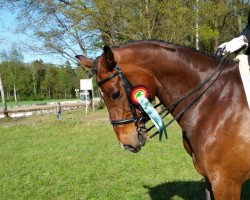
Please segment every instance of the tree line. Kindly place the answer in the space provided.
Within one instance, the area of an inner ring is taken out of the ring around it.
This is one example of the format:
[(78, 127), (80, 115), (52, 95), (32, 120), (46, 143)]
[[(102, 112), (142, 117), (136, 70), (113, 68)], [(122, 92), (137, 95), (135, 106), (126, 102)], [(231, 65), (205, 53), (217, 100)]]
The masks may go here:
[(76, 98), (76, 93), (75, 89), (79, 89), (79, 81), (83, 78), (87, 78), (88, 73), (82, 69), (79, 65), (73, 68), (69, 62), (67, 62), (61, 65), (60, 66), (48, 63), (45, 63), (41, 60), (36, 60), (31, 63), (26, 64), (22, 62), (22, 54), (17, 49), (13, 48), (12, 49), (7, 56), (6, 52), (2, 52), (2, 61), (0, 64), (0, 69), (2, 80), (4, 87), (6, 99), (8, 101), (29, 100), (56, 99), (65, 99)]

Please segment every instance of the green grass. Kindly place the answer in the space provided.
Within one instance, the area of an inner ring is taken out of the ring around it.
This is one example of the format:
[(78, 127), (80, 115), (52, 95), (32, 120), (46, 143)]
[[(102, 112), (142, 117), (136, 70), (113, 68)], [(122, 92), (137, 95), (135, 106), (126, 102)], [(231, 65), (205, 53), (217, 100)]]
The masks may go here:
[(41, 116), (19, 119), (5, 119), (0, 121), (0, 200), (11, 199), (78, 199), (84, 200), (88, 199), (111, 200), (140, 200), (187, 199), (185, 200), (205, 199), (203, 190), (204, 186), (202, 177), (195, 171), (191, 159), (184, 150), (182, 143), (180, 130), (176, 124), (171, 125), (169, 129), (169, 139), (159, 142), (157, 137), (148, 142), (139, 153), (135, 154), (131, 153), (120, 148), (114, 134), (112, 127), (109, 122), (106, 110), (96, 112), (85, 115), (83, 110), (70, 113), (63, 113), (63, 120), (59, 122), (54, 115)]

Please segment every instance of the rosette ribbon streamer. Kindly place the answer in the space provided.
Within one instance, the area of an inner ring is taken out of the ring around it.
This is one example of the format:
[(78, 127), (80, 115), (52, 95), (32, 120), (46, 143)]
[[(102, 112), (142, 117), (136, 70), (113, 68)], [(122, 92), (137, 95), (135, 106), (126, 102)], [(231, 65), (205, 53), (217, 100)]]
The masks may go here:
[(164, 123), (161, 117), (149, 101), (142, 93), (141, 95), (137, 95), (136, 100), (137, 98), (138, 102), (143, 109), (148, 115), (154, 124), (157, 129), (159, 133), (159, 140), (161, 140), (163, 132), (164, 132), (166, 139), (168, 138), (166, 128)]

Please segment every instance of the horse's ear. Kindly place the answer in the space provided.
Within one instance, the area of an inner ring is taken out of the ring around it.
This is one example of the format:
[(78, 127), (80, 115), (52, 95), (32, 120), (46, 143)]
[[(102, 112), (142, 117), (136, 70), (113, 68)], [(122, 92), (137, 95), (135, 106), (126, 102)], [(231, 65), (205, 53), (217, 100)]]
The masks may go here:
[(108, 45), (105, 45), (103, 49), (103, 53), (105, 58), (106, 66), (104, 67), (106, 67), (108, 71), (112, 71), (116, 65), (116, 62), (114, 58), (114, 55), (111, 49)]
[(86, 57), (82, 55), (76, 55), (75, 57), (78, 59), (83, 66), (88, 68), (92, 68), (93, 64), (93, 60)]

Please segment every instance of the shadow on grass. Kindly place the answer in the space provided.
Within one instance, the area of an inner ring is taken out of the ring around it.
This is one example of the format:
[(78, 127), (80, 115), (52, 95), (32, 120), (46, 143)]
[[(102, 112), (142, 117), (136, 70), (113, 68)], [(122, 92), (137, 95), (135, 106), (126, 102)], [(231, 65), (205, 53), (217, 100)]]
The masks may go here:
[[(170, 200), (177, 196), (185, 200), (204, 200), (206, 199), (205, 194), (205, 184), (203, 180), (199, 181), (176, 181), (163, 184), (153, 187), (143, 186), (148, 189), (148, 192), (152, 200)], [(243, 185), (243, 187), (241, 196), (241, 200), (249, 200), (250, 198), (250, 180)]]

